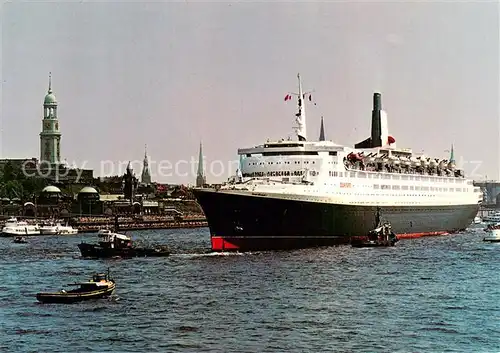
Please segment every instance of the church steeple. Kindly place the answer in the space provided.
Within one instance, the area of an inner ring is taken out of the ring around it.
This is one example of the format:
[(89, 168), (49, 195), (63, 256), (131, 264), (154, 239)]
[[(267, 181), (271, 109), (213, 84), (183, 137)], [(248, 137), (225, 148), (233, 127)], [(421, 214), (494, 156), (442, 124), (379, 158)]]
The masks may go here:
[(43, 109), (42, 131), (40, 134), (40, 161), (52, 165), (61, 163), (60, 145), (61, 133), (59, 129), (59, 125), (57, 112), (58, 102), (52, 90), (52, 82), (51, 73), (49, 73), (48, 91), (44, 98)]
[(198, 168), (196, 180), (196, 187), (201, 187), (206, 184), (206, 178), (204, 172), (203, 157), (202, 144), (200, 141), (199, 155)]
[(452, 143), (450, 153), (450, 163), (455, 163), (454, 152), (454, 147)]
[(447, 167), (452, 170), (456, 168), (456, 163), (454, 155), (454, 148), (453, 144), (451, 145), (450, 156), (449, 161)]
[(323, 117), (321, 117), (321, 125), (320, 130), (319, 141), (325, 141), (325, 135), (324, 126)]
[(49, 83), (48, 92), (49, 94), (52, 93), (51, 82), (51, 72), (49, 72)]
[(151, 185), (151, 177), (149, 167), (147, 152), (147, 145), (145, 145), (145, 151), (143, 163), (143, 168), (141, 176), (141, 183), (145, 185)]

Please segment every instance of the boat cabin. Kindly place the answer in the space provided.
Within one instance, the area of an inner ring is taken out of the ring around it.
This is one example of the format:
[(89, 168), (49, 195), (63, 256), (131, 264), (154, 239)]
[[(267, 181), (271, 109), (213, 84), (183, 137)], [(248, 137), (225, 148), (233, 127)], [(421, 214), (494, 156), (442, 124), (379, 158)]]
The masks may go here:
[(106, 281), (108, 280), (107, 275), (102, 273), (97, 273), (99, 274), (94, 274), (92, 280), (93, 282), (97, 282)]
[(131, 238), (123, 234), (111, 232), (110, 230), (100, 230), (98, 233), (100, 247), (101, 246), (105, 248), (123, 248), (132, 246), (132, 242)]

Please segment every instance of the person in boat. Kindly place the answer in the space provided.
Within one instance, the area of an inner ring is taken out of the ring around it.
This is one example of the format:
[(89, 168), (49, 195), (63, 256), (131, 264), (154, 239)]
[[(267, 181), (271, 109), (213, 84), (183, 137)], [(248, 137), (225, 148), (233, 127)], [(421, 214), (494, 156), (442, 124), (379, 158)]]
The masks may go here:
[(396, 235), (392, 230), (392, 226), (389, 224), (387, 224), (386, 231), (386, 236), (385, 241), (392, 243), (396, 243), (398, 240)]

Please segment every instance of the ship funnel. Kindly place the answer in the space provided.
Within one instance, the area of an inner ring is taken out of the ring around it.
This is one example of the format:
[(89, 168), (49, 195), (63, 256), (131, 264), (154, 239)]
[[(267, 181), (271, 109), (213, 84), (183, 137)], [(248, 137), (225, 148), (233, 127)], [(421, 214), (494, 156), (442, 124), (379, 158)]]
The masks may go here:
[(372, 148), (381, 147), (388, 144), (394, 143), (396, 141), (388, 135), (388, 129), (387, 116), (386, 112), (382, 110), (381, 93), (376, 92), (373, 96), (372, 123), (371, 121), (371, 136), (363, 141), (355, 144), (355, 148)]

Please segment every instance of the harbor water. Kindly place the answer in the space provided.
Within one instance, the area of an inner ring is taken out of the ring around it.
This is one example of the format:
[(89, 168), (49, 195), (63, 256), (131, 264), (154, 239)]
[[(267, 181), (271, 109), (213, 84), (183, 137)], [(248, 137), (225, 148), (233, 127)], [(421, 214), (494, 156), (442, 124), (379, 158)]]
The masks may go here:
[[(370, 352), (500, 352), (500, 300), (499, 272), (500, 244), (483, 243), (484, 232), (478, 229), (451, 236), (402, 240), (392, 248), (357, 249), (345, 246), (290, 251), (235, 254), (210, 254), (208, 228), (195, 229), (142, 231), (131, 232), (134, 239), (169, 244), (174, 252), (170, 257), (102, 260), (80, 259), (77, 244), (82, 240), (94, 242), (96, 234), (29, 237), (29, 244), (13, 244), (11, 238), (0, 238), (0, 351), (13, 352)], [(73, 282), (88, 279), (94, 271), (105, 272), (109, 268), (118, 285), (113, 298), (66, 305), (36, 303), (35, 294), (40, 291), (58, 290)]]

